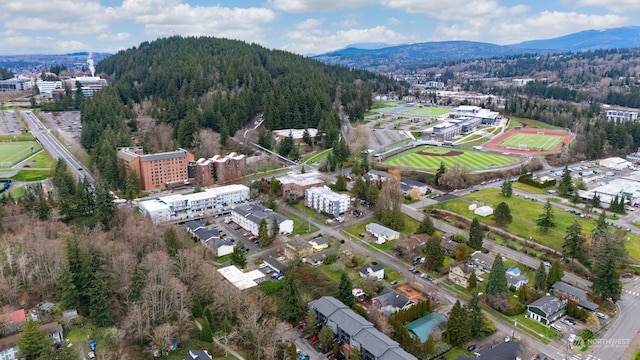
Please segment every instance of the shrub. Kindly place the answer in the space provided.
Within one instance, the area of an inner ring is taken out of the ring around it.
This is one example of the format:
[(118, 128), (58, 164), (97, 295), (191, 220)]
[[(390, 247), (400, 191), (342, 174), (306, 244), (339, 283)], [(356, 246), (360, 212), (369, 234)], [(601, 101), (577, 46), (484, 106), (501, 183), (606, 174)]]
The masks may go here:
[(328, 265), (332, 264), (336, 262), (338, 258), (337, 254), (330, 254), (326, 256), (326, 257), (323, 261), (324, 264)]
[(263, 281), (263, 282), (259, 284), (259, 288), (266, 294), (269, 295), (274, 293), (278, 291), (283, 288), (284, 284), (284, 281)]

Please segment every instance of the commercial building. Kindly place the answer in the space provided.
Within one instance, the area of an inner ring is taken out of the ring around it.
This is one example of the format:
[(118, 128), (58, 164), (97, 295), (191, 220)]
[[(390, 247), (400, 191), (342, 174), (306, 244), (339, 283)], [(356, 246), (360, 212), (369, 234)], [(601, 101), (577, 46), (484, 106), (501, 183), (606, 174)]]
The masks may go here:
[(194, 155), (187, 150), (181, 149), (174, 151), (152, 154), (144, 154), (142, 147), (125, 147), (117, 149), (117, 156), (129, 169), (135, 171), (140, 181), (141, 187), (144, 191), (176, 187), (189, 184), (189, 178), (187, 169), (190, 162), (194, 161)]
[(33, 84), (29, 79), (8, 79), (6, 80), (0, 80), (0, 92), (26, 91), (31, 91)]
[(607, 121), (617, 122), (621, 122), (638, 121), (638, 112), (633, 111), (615, 110), (608, 110), (606, 113), (606, 117)]
[(233, 152), (223, 157), (216, 155), (208, 159), (201, 158), (196, 161), (189, 162), (188, 167), (188, 178), (193, 180), (193, 184), (203, 187), (218, 184), (222, 184), (241, 179), (245, 173), (246, 163), (246, 159), (245, 155), (239, 154)]
[(330, 296), (325, 296), (309, 303), (310, 310), (315, 312), (319, 324), (329, 327), (336, 336), (337, 341), (340, 346), (348, 351), (353, 347), (360, 350), (362, 360), (416, 360), (418, 359), (398, 346), (400, 345), (378, 330), (369, 322), (338, 300)]
[(284, 234), (289, 234), (293, 232), (293, 220), (289, 219), (278, 213), (261, 205), (255, 204), (233, 208), (231, 212), (231, 220), (254, 235), (257, 236), (259, 232), (260, 223), (264, 220), (266, 222), (269, 234), (272, 235), (274, 218), (277, 221), (279, 229), (279, 233)]
[(321, 178), (321, 174), (317, 172), (301, 173), (290, 172), (286, 175), (278, 179), (282, 185), (283, 194), (286, 196), (296, 196), (300, 197), (304, 196), (307, 189), (314, 187), (320, 187), (325, 185), (325, 181)]
[(581, 307), (589, 311), (596, 311), (599, 307), (598, 305), (587, 300), (587, 292), (583, 290), (568, 284), (561, 281), (559, 281), (553, 284), (550, 291), (556, 296), (561, 299), (571, 301), (577, 303)]
[(326, 186), (321, 187), (312, 187), (305, 190), (305, 206), (315, 209), (317, 212), (329, 214), (338, 217), (349, 209), (351, 202), (351, 198), (347, 195), (334, 192)]
[[(283, 129), (281, 130), (274, 130), (273, 135), (274, 139), (278, 142), (282, 140), (287, 137), (291, 136), (296, 144), (304, 143), (304, 133), (305, 129)], [(308, 128), (307, 131), (308, 132), (312, 142), (315, 142), (317, 138), (318, 130), (314, 128)]]
[(232, 204), (238, 204), (246, 201), (249, 197), (249, 188), (243, 185), (235, 184), (211, 188), (206, 188), (201, 192), (185, 195), (177, 194), (156, 198), (158, 199), (138, 202), (138, 208), (141, 213), (150, 217), (155, 224), (179, 219), (181, 214), (204, 211), (211, 212), (213, 209), (213, 214), (217, 214), (227, 212)]

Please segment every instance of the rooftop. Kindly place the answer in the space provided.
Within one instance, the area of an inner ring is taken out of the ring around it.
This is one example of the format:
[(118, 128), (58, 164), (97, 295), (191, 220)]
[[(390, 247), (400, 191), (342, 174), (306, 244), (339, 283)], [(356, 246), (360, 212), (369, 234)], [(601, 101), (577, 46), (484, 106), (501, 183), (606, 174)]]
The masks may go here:
[(400, 233), (396, 231), (376, 223), (370, 223), (366, 225), (366, 230), (372, 233), (381, 234), (386, 237), (389, 238), (393, 236), (398, 236), (399, 234)]
[(326, 186), (316, 187), (306, 189), (306, 194), (316, 194), (321, 196), (330, 201), (350, 201), (350, 197), (344, 194), (335, 192), (330, 189), (330, 188)]
[(586, 298), (587, 292), (581, 289), (575, 287), (564, 282), (560, 281), (558, 281), (551, 286), (552, 290), (557, 290), (577, 298), (580, 299)]
[(555, 313), (564, 308), (564, 303), (556, 297), (550, 296), (544, 296), (539, 299), (528, 305), (530, 307), (534, 307), (538, 308), (544, 312), (545, 314), (550, 315)]
[(234, 208), (232, 211), (258, 225), (264, 219), (268, 224), (273, 221), (274, 217), (280, 223), (289, 220), (291, 220), (276, 212), (261, 205), (257, 204), (251, 204)]
[(409, 331), (413, 335), (419, 338), (422, 343), (426, 341), (431, 333), (441, 324), (446, 322), (447, 318), (443, 315), (433, 312), (416, 320), (411, 322), (405, 326)]

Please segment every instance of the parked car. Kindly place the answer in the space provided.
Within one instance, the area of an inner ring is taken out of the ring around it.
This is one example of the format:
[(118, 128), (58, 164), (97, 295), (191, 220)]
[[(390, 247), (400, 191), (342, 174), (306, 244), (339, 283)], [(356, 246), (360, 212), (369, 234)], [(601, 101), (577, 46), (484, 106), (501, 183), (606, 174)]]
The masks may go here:
[(399, 283), (398, 282), (397, 280), (394, 280), (390, 282), (391, 285), (395, 285)]
[(569, 326), (573, 326), (574, 324), (567, 319), (564, 319), (560, 321), (562, 322), (562, 323)]
[(474, 344), (469, 344), (471, 345), (467, 346), (467, 350), (470, 351), (474, 351), (476, 349), (476, 345)]

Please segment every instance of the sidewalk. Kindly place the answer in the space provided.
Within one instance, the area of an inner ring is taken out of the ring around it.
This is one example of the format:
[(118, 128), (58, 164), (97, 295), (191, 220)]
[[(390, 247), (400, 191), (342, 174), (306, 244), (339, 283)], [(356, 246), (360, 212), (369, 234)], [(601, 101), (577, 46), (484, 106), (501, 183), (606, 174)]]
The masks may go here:
[(636, 335), (627, 348), (622, 357), (622, 359), (628, 359), (632, 360), (634, 355), (639, 348), (640, 350), (640, 333), (638, 334), (636, 334)]

